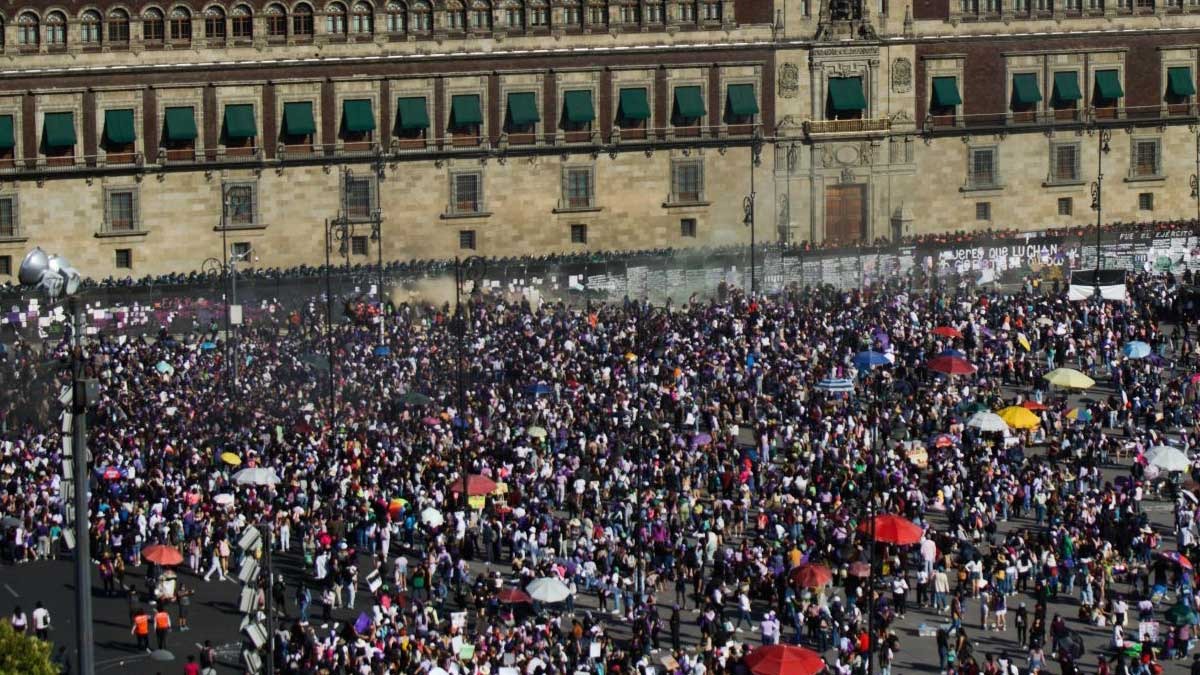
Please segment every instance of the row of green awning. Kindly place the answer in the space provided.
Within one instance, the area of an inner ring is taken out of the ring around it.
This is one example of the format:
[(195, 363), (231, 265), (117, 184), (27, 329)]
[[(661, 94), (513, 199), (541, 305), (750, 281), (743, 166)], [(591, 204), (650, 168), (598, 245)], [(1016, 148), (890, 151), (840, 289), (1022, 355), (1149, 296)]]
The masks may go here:
[(828, 82), (828, 89), (830, 106), (834, 112), (852, 112), (865, 110), (867, 107), (860, 77), (845, 77), (841, 78), (830, 78)]
[(1173, 96), (1184, 97), (1195, 95), (1196, 90), (1190, 67), (1172, 67), (1168, 68), (1168, 94)]

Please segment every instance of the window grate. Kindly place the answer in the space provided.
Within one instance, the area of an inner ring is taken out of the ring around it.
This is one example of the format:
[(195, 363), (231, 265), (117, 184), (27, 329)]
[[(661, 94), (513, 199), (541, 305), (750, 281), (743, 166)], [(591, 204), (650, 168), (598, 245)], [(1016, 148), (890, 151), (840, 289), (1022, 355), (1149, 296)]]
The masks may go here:
[(991, 215), (990, 202), (977, 202), (975, 205), (975, 212), (976, 220), (983, 221), (991, 221)]
[(1148, 141), (1138, 141), (1135, 145), (1135, 156), (1134, 175), (1140, 177), (1149, 177), (1159, 175), (1159, 145), (1157, 140), (1152, 140)]
[(118, 269), (132, 269), (133, 263), (132, 250), (127, 248), (123, 249), (115, 249), (115, 267)]
[(476, 250), (476, 232), (473, 230), (461, 230), (459, 233), (459, 248), (466, 250)]
[(134, 199), (132, 192), (112, 192), (109, 196), (109, 231), (133, 231), (135, 227)]
[(970, 186), (975, 187), (993, 187), (996, 183), (995, 150), (990, 149), (976, 149), (971, 151), (970, 168)]
[(0, 198), (0, 238), (11, 238), (18, 237), (20, 233), (18, 226), (14, 201), (12, 197)]
[(696, 203), (702, 201), (703, 195), (703, 182), (702, 165), (698, 162), (678, 162), (673, 167), (673, 183), (675, 202), (680, 203)]
[(476, 173), (462, 173), (453, 175), (452, 184), (452, 202), (453, 212), (462, 214), (477, 213), (481, 211), (481, 202), (480, 175)]
[(588, 241), (588, 226), (585, 224), (572, 224), (570, 227), (570, 239), (572, 244), (586, 244)]
[(592, 172), (590, 168), (573, 168), (566, 170), (564, 189), (565, 195), (565, 201), (568, 208), (587, 208), (593, 205), (593, 189)]
[(694, 238), (697, 236), (697, 220), (693, 218), (685, 218), (680, 220), (680, 233), (681, 237)]

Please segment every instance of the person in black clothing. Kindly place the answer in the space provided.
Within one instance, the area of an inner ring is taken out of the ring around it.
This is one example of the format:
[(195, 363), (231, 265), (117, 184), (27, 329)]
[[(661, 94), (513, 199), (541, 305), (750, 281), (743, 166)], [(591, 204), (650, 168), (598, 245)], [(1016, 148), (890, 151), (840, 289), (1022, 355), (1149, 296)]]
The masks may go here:
[(1200, 654), (1195, 655), (1190, 668), (1190, 675), (1200, 675)]
[(672, 644), (672, 648), (674, 652), (679, 652), (681, 648), (680, 632), (681, 622), (679, 605), (674, 605), (672, 613), (669, 622)]
[(1025, 647), (1028, 633), (1028, 615), (1025, 604), (1021, 603), (1015, 612), (1014, 622), (1017, 635), (1017, 643), (1021, 648)]

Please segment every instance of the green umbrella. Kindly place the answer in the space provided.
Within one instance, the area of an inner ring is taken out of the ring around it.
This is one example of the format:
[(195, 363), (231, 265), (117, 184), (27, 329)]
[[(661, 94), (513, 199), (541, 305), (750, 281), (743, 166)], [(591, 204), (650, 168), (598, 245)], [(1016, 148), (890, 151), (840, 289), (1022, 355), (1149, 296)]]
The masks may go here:
[(426, 405), (430, 404), (434, 401), (428, 396), (418, 392), (414, 392), (410, 391), (401, 396), (400, 401), (407, 405)]
[(960, 406), (961, 412), (968, 415), (980, 412), (989, 412), (991, 408), (980, 402), (976, 401), (962, 404)]
[(1166, 613), (1166, 622), (1176, 625), (1183, 625), (1196, 623), (1196, 613), (1189, 607), (1181, 602), (1169, 608)]

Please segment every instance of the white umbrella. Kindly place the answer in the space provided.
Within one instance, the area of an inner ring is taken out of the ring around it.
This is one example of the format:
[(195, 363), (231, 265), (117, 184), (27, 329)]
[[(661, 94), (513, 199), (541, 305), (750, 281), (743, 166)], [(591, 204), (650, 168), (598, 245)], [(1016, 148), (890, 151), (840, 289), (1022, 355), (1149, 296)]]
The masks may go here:
[(220, 493), (212, 497), (213, 502), (222, 506), (229, 506), (233, 504), (235, 500), (234, 495), (227, 493)]
[(994, 413), (982, 411), (974, 414), (967, 420), (966, 425), (980, 430), (986, 432), (1004, 432), (1008, 430), (1008, 425), (1000, 416)]
[(1147, 460), (1150, 465), (1158, 467), (1167, 471), (1184, 471), (1190, 466), (1190, 462), (1187, 456), (1184, 452), (1177, 448), (1165, 445), (1157, 445), (1144, 454)]
[(561, 581), (552, 577), (543, 577), (530, 582), (526, 587), (526, 592), (534, 599), (540, 602), (549, 603), (561, 602), (571, 595), (570, 589)]
[(234, 482), (241, 484), (264, 485), (275, 485), (280, 482), (280, 478), (272, 468), (258, 467), (243, 469), (233, 475)]
[(421, 522), (432, 527), (439, 527), (443, 525), (445, 521), (443, 515), (436, 509), (432, 507), (428, 507), (420, 513)]

